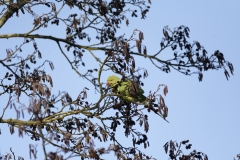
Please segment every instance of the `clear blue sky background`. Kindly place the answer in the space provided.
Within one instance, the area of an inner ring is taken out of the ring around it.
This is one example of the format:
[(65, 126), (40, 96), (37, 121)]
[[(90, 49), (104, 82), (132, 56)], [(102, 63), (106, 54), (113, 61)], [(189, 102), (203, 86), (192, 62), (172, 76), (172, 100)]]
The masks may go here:
[[(154, 90), (158, 84), (168, 84), (169, 92), (165, 99), (166, 103), (169, 108), (169, 115), (168, 119), (171, 123), (167, 123), (158, 117), (152, 114), (149, 117), (150, 129), (148, 135), (151, 147), (143, 151), (158, 159), (168, 159), (168, 156), (164, 153), (163, 146), (168, 140), (179, 141), (189, 139), (195, 150), (205, 152), (211, 160), (223, 160), (232, 159), (236, 154), (240, 153), (240, 128), (239, 124), (240, 118), (239, 114), (240, 110), (239, 100), (240, 96), (240, 63), (239, 46), (240, 42), (239, 38), (240, 34), (240, 1), (236, 0), (227, 1), (223, 0), (218, 1), (214, 0), (210, 1), (204, 0), (199, 1), (183, 0), (174, 1), (152, 0), (151, 10), (147, 15), (147, 20), (134, 20), (130, 19), (130, 27), (124, 27), (120, 32), (130, 35), (135, 28), (143, 31), (145, 40), (142, 42), (147, 46), (148, 54), (153, 54), (159, 51), (162, 34), (162, 28), (167, 25), (172, 28), (184, 25), (190, 27), (190, 41), (199, 41), (211, 55), (217, 49), (224, 53), (226, 59), (233, 63), (235, 71), (233, 76), (227, 81), (222, 70), (216, 71), (209, 71), (204, 73), (203, 82), (198, 82), (197, 75), (187, 76), (181, 74), (173, 71), (169, 74), (165, 74), (154, 67), (149, 60), (141, 58), (137, 58), (137, 66), (148, 68), (149, 77), (144, 80), (144, 89), (147, 94), (150, 90)], [(46, 66), (46, 70), (53, 76), (54, 84), (53, 92), (57, 93), (58, 90), (67, 91), (73, 95), (77, 96), (80, 90), (89, 83), (83, 83), (82, 79), (78, 77), (64, 59), (56, 44), (45, 40), (36, 40), (43, 55), (43, 58), (53, 59), (56, 70), (50, 71)], [(19, 139), (16, 132), (13, 136), (8, 135), (9, 131), (6, 126), (0, 126), (2, 133), (0, 137), (0, 150), (1, 154), (6, 154), (11, 146), (16, 153), (28, 160), (28, 144), (33, 142), (26, 139)], [(30, 29), (24, 23), (33, 23), (27, 19), (20, 21), (21, 15), (19, 19), (11, 18), (4, 27), (0, 29), (0, 34), (23, 32)], [(12, 39), (6, 40), (0, 39), (0, 58), (5, 57), (5, 52), (6, 48), (14, 47), (16, 42), (22, 41)], [(63, 38), (65, 34), (65, 30), (51, 30), (50, 26), (50, 32), (40, 32), (47, 35), (52, 33)], [(161, 53), (162, 58), (173, 57), (173, 54), (169, 49)], [(6, 103), (6, 96), (0, 96), (1, 108), (5, 107)], [(89, 98), (93, 100), (97, 96), (93, 90), (89, 90)], [(127, 144), (131, 143), (131, 139), (126, 140), (124, 136), (120, 140)], [(16, 113), (8, 111), (5, 117), (9, 117)], [(113, 159), (115, 155), (109, 154), (105, 159)], [(90, 57), (84, 56), (85, 61), (91, 61)], [(37, 159), (43, 159), (40, 151)], [(0, 69), (1, 78), (5, 72)], [(108, 74), (103, 76), (103, 82), (107, 78)], [(23, 103), (28, 104), (28, 99)], [(68, 70), (63, 73), (63, 69)], [(41, 148), (40, 143), (38, 148)]]

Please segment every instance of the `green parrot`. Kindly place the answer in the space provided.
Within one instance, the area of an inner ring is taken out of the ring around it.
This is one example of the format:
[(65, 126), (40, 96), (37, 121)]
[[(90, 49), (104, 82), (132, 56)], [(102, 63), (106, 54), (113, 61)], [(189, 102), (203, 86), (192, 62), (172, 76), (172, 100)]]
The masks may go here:
[(147, 99), (144, 95), (143, 96), (144, 92), (140, 86), (136, 83), (133, 83), (135, 82), (130, 80), (124, 81), (123, 81), (118, 77), (114, 75), (110, 76), (109, 76), (107, 80), (107, 84), (110, 88), (111, 87), (113, 92), (119, 94), (123, 99), (124, 100), (128, 102), (136, 102), (141, 103), (143, 104), (146, 100)]
[[(118, 77), (114, 75), (110, 76), (109, 76), (107, 80), (107, 86), (109, 86), (112, 90), (112, 92), (119, 94), (123, 100), (127, 101), (125, 102), (130, 102), (139, 103), (144, 105), (149, 106), (149, 100), (143, 95), (144, 93), (143, 89), (139, 86), (136, 82), (129, 80), (124, 81), (122, 80)], [(154, 111), (155, 113), (166, 121), (168, 122), (161, 114)]]

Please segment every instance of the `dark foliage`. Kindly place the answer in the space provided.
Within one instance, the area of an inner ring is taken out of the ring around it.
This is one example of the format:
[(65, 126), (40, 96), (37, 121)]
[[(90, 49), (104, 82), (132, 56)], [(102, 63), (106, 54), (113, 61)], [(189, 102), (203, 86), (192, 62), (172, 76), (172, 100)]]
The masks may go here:
[[(122, 76), (122, 79), (127, 78), (134, 80), (133, 87), (143, 86), (142, 78), (148, 77), (147, 69), (135, 67), (139, 64), (134, 60), (136, 56), (150, 59), (154, 66), (164, 72), (168, 73), (173, 69), (187, 75), (197, 74), (200, 82), (203, 78), (203, 71), (223, 69), (227, 79), (230, 75), (228, 71), (233, 74), (233, 65), (225, 59), (223, 54), (218, 50), (209, 55), (200, 42), (188, 42), (190, 29), (183, 25), (172, 30), (167, 27), (162, 28), (164, 37), (157, 48), (160, 50), (155, 54), (151, 55), (147, 53), (147, 47), (143, 44), (144, 33), (136, 28), (130, 37), (116, 34), (122, 25), (130, 25), (130, 17), (145, 19), (150, 8), (151, 1), (139, 0), (111, 0), (107, 1), (101, 0), (57, 0), (53, 1), (31, 0), (11, 0), (7, 2), (0, 0), (0, 29), (6, 26), (9, 19), (24, 18), (28, 14), (33, 17), (32, 24), (23, 25), (32, 25), (32, 29), (26, 33), (12, 33), (0, 34), (0, 39), (22, 38), (24, 42), (13, 48), (6, 48), (6, 58), (0, 59), (1, 69), (5, 71), (0, 80), (0, 96), (8, 95), (8, 100), (0, 118), (0, 124), (7, 123), (11, 134), (18, 133), (19, 137), (27, 136), (34, 141), (42, 141), (45, 159), (55, 160), (68, 159), (78, 156), (82, 159), (102, 159), (102, 155), (113, 151), (118, 159), (128, 160), (135, 159), (155, 159), (143, 153), (139, 146), (149, 147), (147, 133), (149, 129), (148, 115), (153, 113), (158, 115), (166, 121), (168, 110), (163, 97), (159, 92), (161, 88), (165, 97), (168, 92), (167, 86), (162, 84), (156, 87), (156, 91), (151, 91), (148, 96), (149, 101), (148, 105), (142, 105), (136, 102), (126, 102), (109, 88), (105, 84), (101, 78), (103, 72), (109, 71)], [(54, 72), (53, 60), (46, 60), (39, 65), (39, 60), (49, 53), (42, 53), (37, 43), (37, 39), (56, 42), (59, 53), (63, 55), (73, 70), (80, 76), (82, 81), (90, 81), (89, 85), (80, 90), (77, 98), (73, 98), (68, 91), (61, 91), (57, 94), (52, 94), (51, 89), (54, 85), (54, 80), (45, 68), (47, 63)], [(189, 150), (192, 146), (186, 141), (182, 141), (179, 145), (175, 142), (170, 141), (163, 146), (171, 159), (178, 159), (187, 160), (193, 157), (206, 160), (207, 156), (203, 153), (193, 150), (189, 155), (184, 155), (179, 147), (184, 146)], [(123, 146), (116, 134), (119, 127), (123, 128), (123, 136), (132, 137), (132, 146)], [(49, 25), (66, 33), (66, 37), (58, 37), (58, 35), (50, 35), (40, 34), (38, 30), (48, 31)], [(159, 55), (165, 48), (173, 48), (173, 58), (166, 60), (160, 59)], [(88, 90), (92, 84), (100, 98), (93, 102), (88, 100)], [(37, 159), (37, 149), (33, 144), (29, 144), (29, 157)], [(13, 109), (16, 113), (16, 118), (5, 119), (4, 114), (7, 109)], [(83, 68), (89, 63), (99, 64), (100, 68)], [(51, 145), (57, 148), (57, 151), (47, 151), (45, 144)], [(106, 143), (109, 147), (95, 147), (95, 140), (99, 143)], [(28, 97), (30, 102), (27, 106), (21, 101), (21, 97)], [(88, 53), (96, 60), (91, 62), (84, 58)], [(69, 15), (60, 14), (64, 7), (69, 11)], [(33, 51), (30, 55), (21, 48), (27, 47)], [(17, 159), (12, 151), (8, 155), (0, 157), (3, 159), (7, 156), (12, 156)], [(135, 128), (138, 122), (142, 130)], [(63, 158), (62, 154), (70, 154), (70, 156)], [(138, 92), (131, 92), (133, 97)], [(39, 9), (45, 13), (38, 14)], [(90, 45), (79, 45), (83, 42)], [(105, 113), (112, 112), (111, 116)], [(26, 112), (30, 115), (25, 116)]]
[(187, 155), (183, 153), (183, 151), (182, 147), (184, 146), (186, 150), (187, 150), (191, 149), (192, 145), (192, 144), (189, 143), (189, 140), (181, 141), (179, 145), (177, 142), (170, 141), (168, 142), (163, 146), (166, 153), (166, 154), (169, 153), (169, 156), (171, 160), (178, 160), (176, 159), (183, 160), (190, 160), (194, 159), (199, 160), (208, 160), (208, 158), (206, 154), (201, 152), (198, 152), (195, 150), (192, 151), (188, 154)]

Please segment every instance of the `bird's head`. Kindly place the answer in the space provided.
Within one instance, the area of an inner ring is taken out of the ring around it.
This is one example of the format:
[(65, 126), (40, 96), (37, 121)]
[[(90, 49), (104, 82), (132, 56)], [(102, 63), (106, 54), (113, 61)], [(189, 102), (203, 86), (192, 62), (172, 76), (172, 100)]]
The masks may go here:
[(107, 86), (112, 87), (117, 84), (117, 83), (121, 81), (120, 78), (114, 75), (113, 76), (109, 76), (107, 80), (107, 84), (106, 82)]

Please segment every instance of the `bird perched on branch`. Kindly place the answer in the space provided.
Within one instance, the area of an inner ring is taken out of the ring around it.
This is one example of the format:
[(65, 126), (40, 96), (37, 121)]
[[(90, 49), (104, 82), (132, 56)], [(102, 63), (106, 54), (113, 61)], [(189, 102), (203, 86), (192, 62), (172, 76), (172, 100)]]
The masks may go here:
[(107, 85), (113, 89), (111, 90), (115, 93), (119, 94), (123, 100), (124, 100), (127, 102), (135, 102), (144, 104), (147, 98), (143, 95), (144, 93), (143, 89), (142, 89), (136, 81), (132, 80), (122, 80), (118, 77), (114, 75), (110, 76), (109, 76), (107, 80)]
[(127, 102), (131, 102), (145, 105), (145, 107), (147, 107), (149, 111), (151, 110), (156, 114), (168, 122), (165, 118), (166, 118), (166, 116), (159, 113), (158, 110), (155, 109), (151, 106), (150, 101), (147, 97), (142, 94), (144, 94), (144, 90), (140, 87), (138, 82), (133, 80), (124, 80), (114, 75), (110, 76), (109, 76), (107, 80), (107, 86), (109, 86), (112, 90), (112, 92), (118, 94), (123, 100)]

